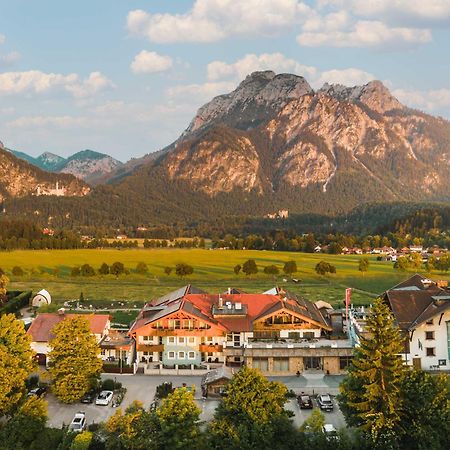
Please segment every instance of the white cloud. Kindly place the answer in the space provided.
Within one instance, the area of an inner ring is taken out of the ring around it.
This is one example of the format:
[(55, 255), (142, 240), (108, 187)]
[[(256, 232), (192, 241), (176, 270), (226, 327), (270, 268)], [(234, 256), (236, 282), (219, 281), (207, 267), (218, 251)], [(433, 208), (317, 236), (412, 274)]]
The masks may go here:
[(399, 99), (403, 103), (409, 106), (432, 111), (450, 107), (450, 89), (443, 88), (439, 89), (426, 91), (397, 89), (393, 91), (393, 95)]
[(329, 6), (341, 8), (345, 8), (352, 11), (355, 15), (368, 18), (373, 18), (386, 20), (392, 23), (403, 24), (414, 24), (415, 26), (424, 27), (436, 25), (450, 21), (450, 2), (446, 0), (378, 0), (374, 1), (362, 0), (319, 0), (319, 7), (324, 7)]
[(21, 55), (17, 52), (13, 51), (8, 53), (4, 55), (0, 55), (0, 67), (5, 66), (9, 66), (9, 65), (13, 64), (19, 60)]
[(219, 82), (207, 82), (203, 84), (177, 85), (167, 89), (166, 94), (169, 99), (183, 102), (194, 103), (198, 106), (203, 103), (210, 100), (215, 96), (227, 93), (236, 87), (236, 83), (229, 81), (221, 81)]
[(89, 123), (85, 117), (78, 117), (66, 115), (61, 116), (22, 116), (15, 119), (7, 123), (7, 127), (22, 128), (35, 128), (51, 126), (58, 128), (67, 128), (85, 126)]
[(70, 93), (76, 98), (81, 98), (93, 95), (100, 91), (114, 86), (112, 82), (105, 76), (99, 72), (92, 72), (86, 79), (81, 80), (78, 75), (74, 73), (66, 75), (55, 73), (46, 73), (35, 70), (20, 72), (8, 72), (0, 73), (0, 94), (14, 94), (31, 93), (40, 94), (60, 90), (64, 90)]
[(242, 80), (249, 74), (255, 71), (268, 70), (272, 70), (276, 72), (285, 72), (294, 73), (307, 77), (315, 77), (317, 72), (316, 68), (300, 64), (296, 61), (285, 56), (281, 53), (273, 53), (271, 54), (265, 53), (260, 55), (252, 54), (248, 54), (234, 63), (228, 64), (222, 61), (215, 61), (207, 65), (207, 78), (211, 81), (227, 78), (232, 78), (238, 80)]
[(6, 39), (5, 35), (1, 34), (0, 35), (0, 44), (3, 44), (4, 43)]
[(415, 46), (431, 42), (432, 36), (430, 30), (399, 27), (390, 28), (382, 22), (378, 21), (361, 21), (356, 22), (349, 30), (329, 29), (325, 28), (321, 31), (307, 32), (302, 32), (297, 38), (297, 42), (301, 45), (309, 47), (329, 46), (330, 47), (374, 47), (397, 48)]
[(370, 81), (374, 80), (376, 77), (372, 74), (359, 69), (351, 68), (339, 70), (335, 69), (331, 70), (322, 72), (318, 78), (312, 82), (313, 86), (317, 88), (322, 86), (326, 83), (333, 84), (342, 84), (346, 86), (351, 86), (367, 84)]
[(127, 28), (131, 34), (144, 37), (153, 42), (161, 43), (180, 42), (214, 42), (233, 35), (253, 35), (257, 34), (270, 35), (286, 29), (305, 20), (311, 12), (311, 8), (302, 2), (295, 0), (247, 0), (243, 1), (229, 0), (196, 0), (191, 10), (183, 14), (151, 14), (141, 10), (134, 10), (129, 13), (127, 19)]
[(151, 52), (143, 50), (138, 54), (136, 55), (130, 66), (132, 71), (137, 74), (144, 73), (152, 73), (163, 72), (169, 70), (173, 65), (172, 57), (161, 55), (155, 52)]
[[(325, 82), (332, 83), (338, 83), (351, 86), (355, 85), (364, 84), (376, 78), (373, 74), (364, 71), (356, 68), (336, 69), (325, 71), (321, 71), (316, 67), (304, 65), (293, 59), (287, 57), (281, 53), (275, 53), (269, 54), (265, 53), (260, 55), (253, 54), (249, 54), (233, 63), (228, 63), (221, 61), (215, 61), (207, 65), (207, 77), (208, 81), (234, 80), (235, 85), (252, 72), (262, 70), (272, 70), (277, 73), (284, 72), (293, 73), (305, 77), (313, 87), (318, 88), (322, 86)], [(202, 86), (214, 85), (214, 83), (207, 83), (204, 85), (192, 85), (197, 87)]]

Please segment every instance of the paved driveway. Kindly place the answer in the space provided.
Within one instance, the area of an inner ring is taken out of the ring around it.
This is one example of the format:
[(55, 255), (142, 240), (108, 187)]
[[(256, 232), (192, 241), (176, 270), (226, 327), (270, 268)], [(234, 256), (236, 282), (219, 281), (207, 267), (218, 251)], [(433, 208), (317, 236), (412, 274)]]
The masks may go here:
[[(172, 382), (175, 388), (185, 383), (189, 386), (195, 386), (195, 399), (202, 412), (199, 418), (203, 421), (210, 421), (213, 417), (216, 408), (219, 404), (219, 400), (201, 398), (201, 376), (156, 376), (134, 375), (116, 375), (116, 380), (121, 382), (123, 386), (128, 389), (121, 406), (123, 410), (135, 400), (141, 401), (146, 409), (150, 406), (154, 398), (157, 386), (166, 381)], [(50, 394), (46, 398), (49, 404), (48, 410), (49, 414), (49, 425), (57, 428), (70, 423), (76, 412), (85, 411), (88, 424), (103, 422), (115, 413), (116, 409), (111, 406), (97, 406), (93, 404), (76, 403), (71, 405), (63, 404)], [(272, 379), (286, 383), (289, 389), (294, 389), (298, 394), (302, 391), (309, 393), (314, 389), (316, 394), (321, 393), (332, 392), (331, 382), (326, 383), (322, 380), (306, 380), (295, 377), (289, 377), (285, 380), (278, 377)], [(294, 412), (294, 424), (299, 427), (307, 417), (311, 414), (311, 410), (300, 410), (295, 398), (286, 403), (286, 408)], [(337, 428), (345, 427), (345, 421), (334, 398), (335, 408), (333, 412), (325, 412), (326, 423), (331, 423)], [(102, 379), (115, 377), (110, 375), (102, 375)], [(317, 407), (317, 402), (313, 398), (314, 406)], [(316, 385), (313, 389), (312, 384)]]

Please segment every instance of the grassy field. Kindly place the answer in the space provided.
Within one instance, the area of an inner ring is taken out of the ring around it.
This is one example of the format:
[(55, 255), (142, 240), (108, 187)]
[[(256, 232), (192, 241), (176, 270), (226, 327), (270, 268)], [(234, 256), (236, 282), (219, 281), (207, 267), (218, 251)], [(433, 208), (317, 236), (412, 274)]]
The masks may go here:
[[(35, 292), (43, 288), (48, 290), (56, 303), (79, 298), (81, 291), (88, 302), (117, 307), (119, 301), (126, 301), (129, 306), (139, 306), (150, 299), (186, 284), (191, 283), (211, 293), (223, 291), (230, 286), (238, 287), (247, 292), (261, 292), (279, 284), (314, 301), (321, 299), (336, 305), (343, 300), (346, 286), (354, 288), (352, 300), (355, 304), (369, 304), (376, 295), (411, 275), (407, 273), (400, 273), (393, 269), (392, 263), (377, 261), (375, 257), (371, 257), (369, 271), (363, 276), (358, 270), (359, 256), (330, 255), (263, 251), (246, 251), (187, 249), (132, 249), (128, 250), (105, 249), (97, 250), (12, 251), (0, 253), (0, 267), (8, 273), (11, 279), (9, 289), (30, 290)], [(85, 278), (81, 277), (70, 277), (70, 268), (87, 263), (98, 269), (104, 261), (109, 265), (116, 261), (122, 262), (131, 273), (117, 278), (113, 276)], [(294, 276), (302, 281), (297, 284), (290, 281), (284, 283), (282, 274), (275, 279), (262, 273), (264, 266), (275, 264), (282, 270), (284, 262), (291, 259), (296, 260), (299, 271)], [(194, 266), (194, 274), (182, 280), (175, 275), (166, 276), (163, 269), (167, 266), (173, 267), (181, 261)], [(242, 274), (234, 276), (233, 267), (251, 258), (255, 259), (261, 273), (249, 278)], [(325, 277), (318, 276), (314, 271), (315, 264), (323, 259), (335, 265), (338, 273)], [(137, 262), (146, 262), (150, 273), (146, 276), (134, 274)], [(13, 266), (19, 266), (28, 273), (22, 277), (15, 277), (10, 274)], [(449, 279), (448, 275), (435, 273), (431, 277)]]

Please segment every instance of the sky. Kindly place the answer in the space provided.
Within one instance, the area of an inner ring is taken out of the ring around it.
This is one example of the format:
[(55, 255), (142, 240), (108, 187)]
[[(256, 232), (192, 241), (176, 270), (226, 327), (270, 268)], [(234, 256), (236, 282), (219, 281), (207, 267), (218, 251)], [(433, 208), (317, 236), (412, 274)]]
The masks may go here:
[(79, 0), (75, 1), (47, 0), (0, 0), (0, 140), (8, 147), (36, 156), (47, 150), (65, 157), (87, 148), (108, 154), (122, 161), (158, 150), (173, 142), (189, 124), (199, 107), (217, 95), (230, 92), (250, 73), (257, 70), (294, 73), (305, 77), (314, 88), (320, 88), (325, 82), (358, 85), (378, 78), (406, 105), (450, 119), (450, 0), (171, 0)]

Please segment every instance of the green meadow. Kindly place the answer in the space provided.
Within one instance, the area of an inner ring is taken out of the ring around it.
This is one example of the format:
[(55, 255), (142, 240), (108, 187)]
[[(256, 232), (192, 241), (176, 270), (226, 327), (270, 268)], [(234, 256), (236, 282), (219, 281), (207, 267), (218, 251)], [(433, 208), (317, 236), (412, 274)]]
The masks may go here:
[[(10, 279), (9, 289), (37, 291), (44, 288), (50, 292), (55, 303), (78, 299), (82, 291), (85, 299), (93, 304), (109, 306), (116, 301), (114, 307), (120, 306), (117, 302), (127, 302), (128, 306), (139, 306), (152, 298), (189, 283), (212, 293), (225, 291), (229, 287), (236, 287), (248, 292), (261, 292), (275, 285), (280, 285), (313, 301), (324, 300), (335, 305), (342, 305), (346, 286), (354, 288), (351, 301), (356, 304), (369, 304), (380, 293), (412, 274), (394, 270), (391, 262), (376, 261), (376, 257), (370, 256), (370, 269), (364, 274), (358, 271), (359, 256), (296, 253), (290, 252), (231, 250), (183, 249), (147, 249), (139, 248), (127, 250), (108, 249), (94, 250), (69, 250), (33, 251), (29, 250), (5, 252), (0, 253), (0, 267), (7, 272)], [(131, 273), (117, 278), (113, 276), (70, 277), (71, 268), (87, 263), (97, 269), (104, 262), (110, 265), (117, 261), (121, 261)], [(301, 281), (295, 283), (281, 274), (275, 278), (263, 273), (264, 266), (275, 264), (281, 269), (287, 260), (295, 260), (299, 271), (293, 276)], [(164, 272), (165, 266), (173, 267), (181, 261), (194, 267), (194, 273), (182, 280), (173, 273), (168, 277)], [(242, 264), (248, 259), (255, 259), (260, 272), (249, 278), (243, 274), (235, 275), (232, 268), (237, 264)], [(313, 269), (321, 259), (336, 265), (337, 274), (319, 277)], [(138, 262), (145, 262), (150, 270), (146, 276), (133, 272)], [(11, 274), (13, 266), (19, 266), (27, 273), (17, 278)], [(433, 273), (430, 277), (448, 279), (448, 275)]]

